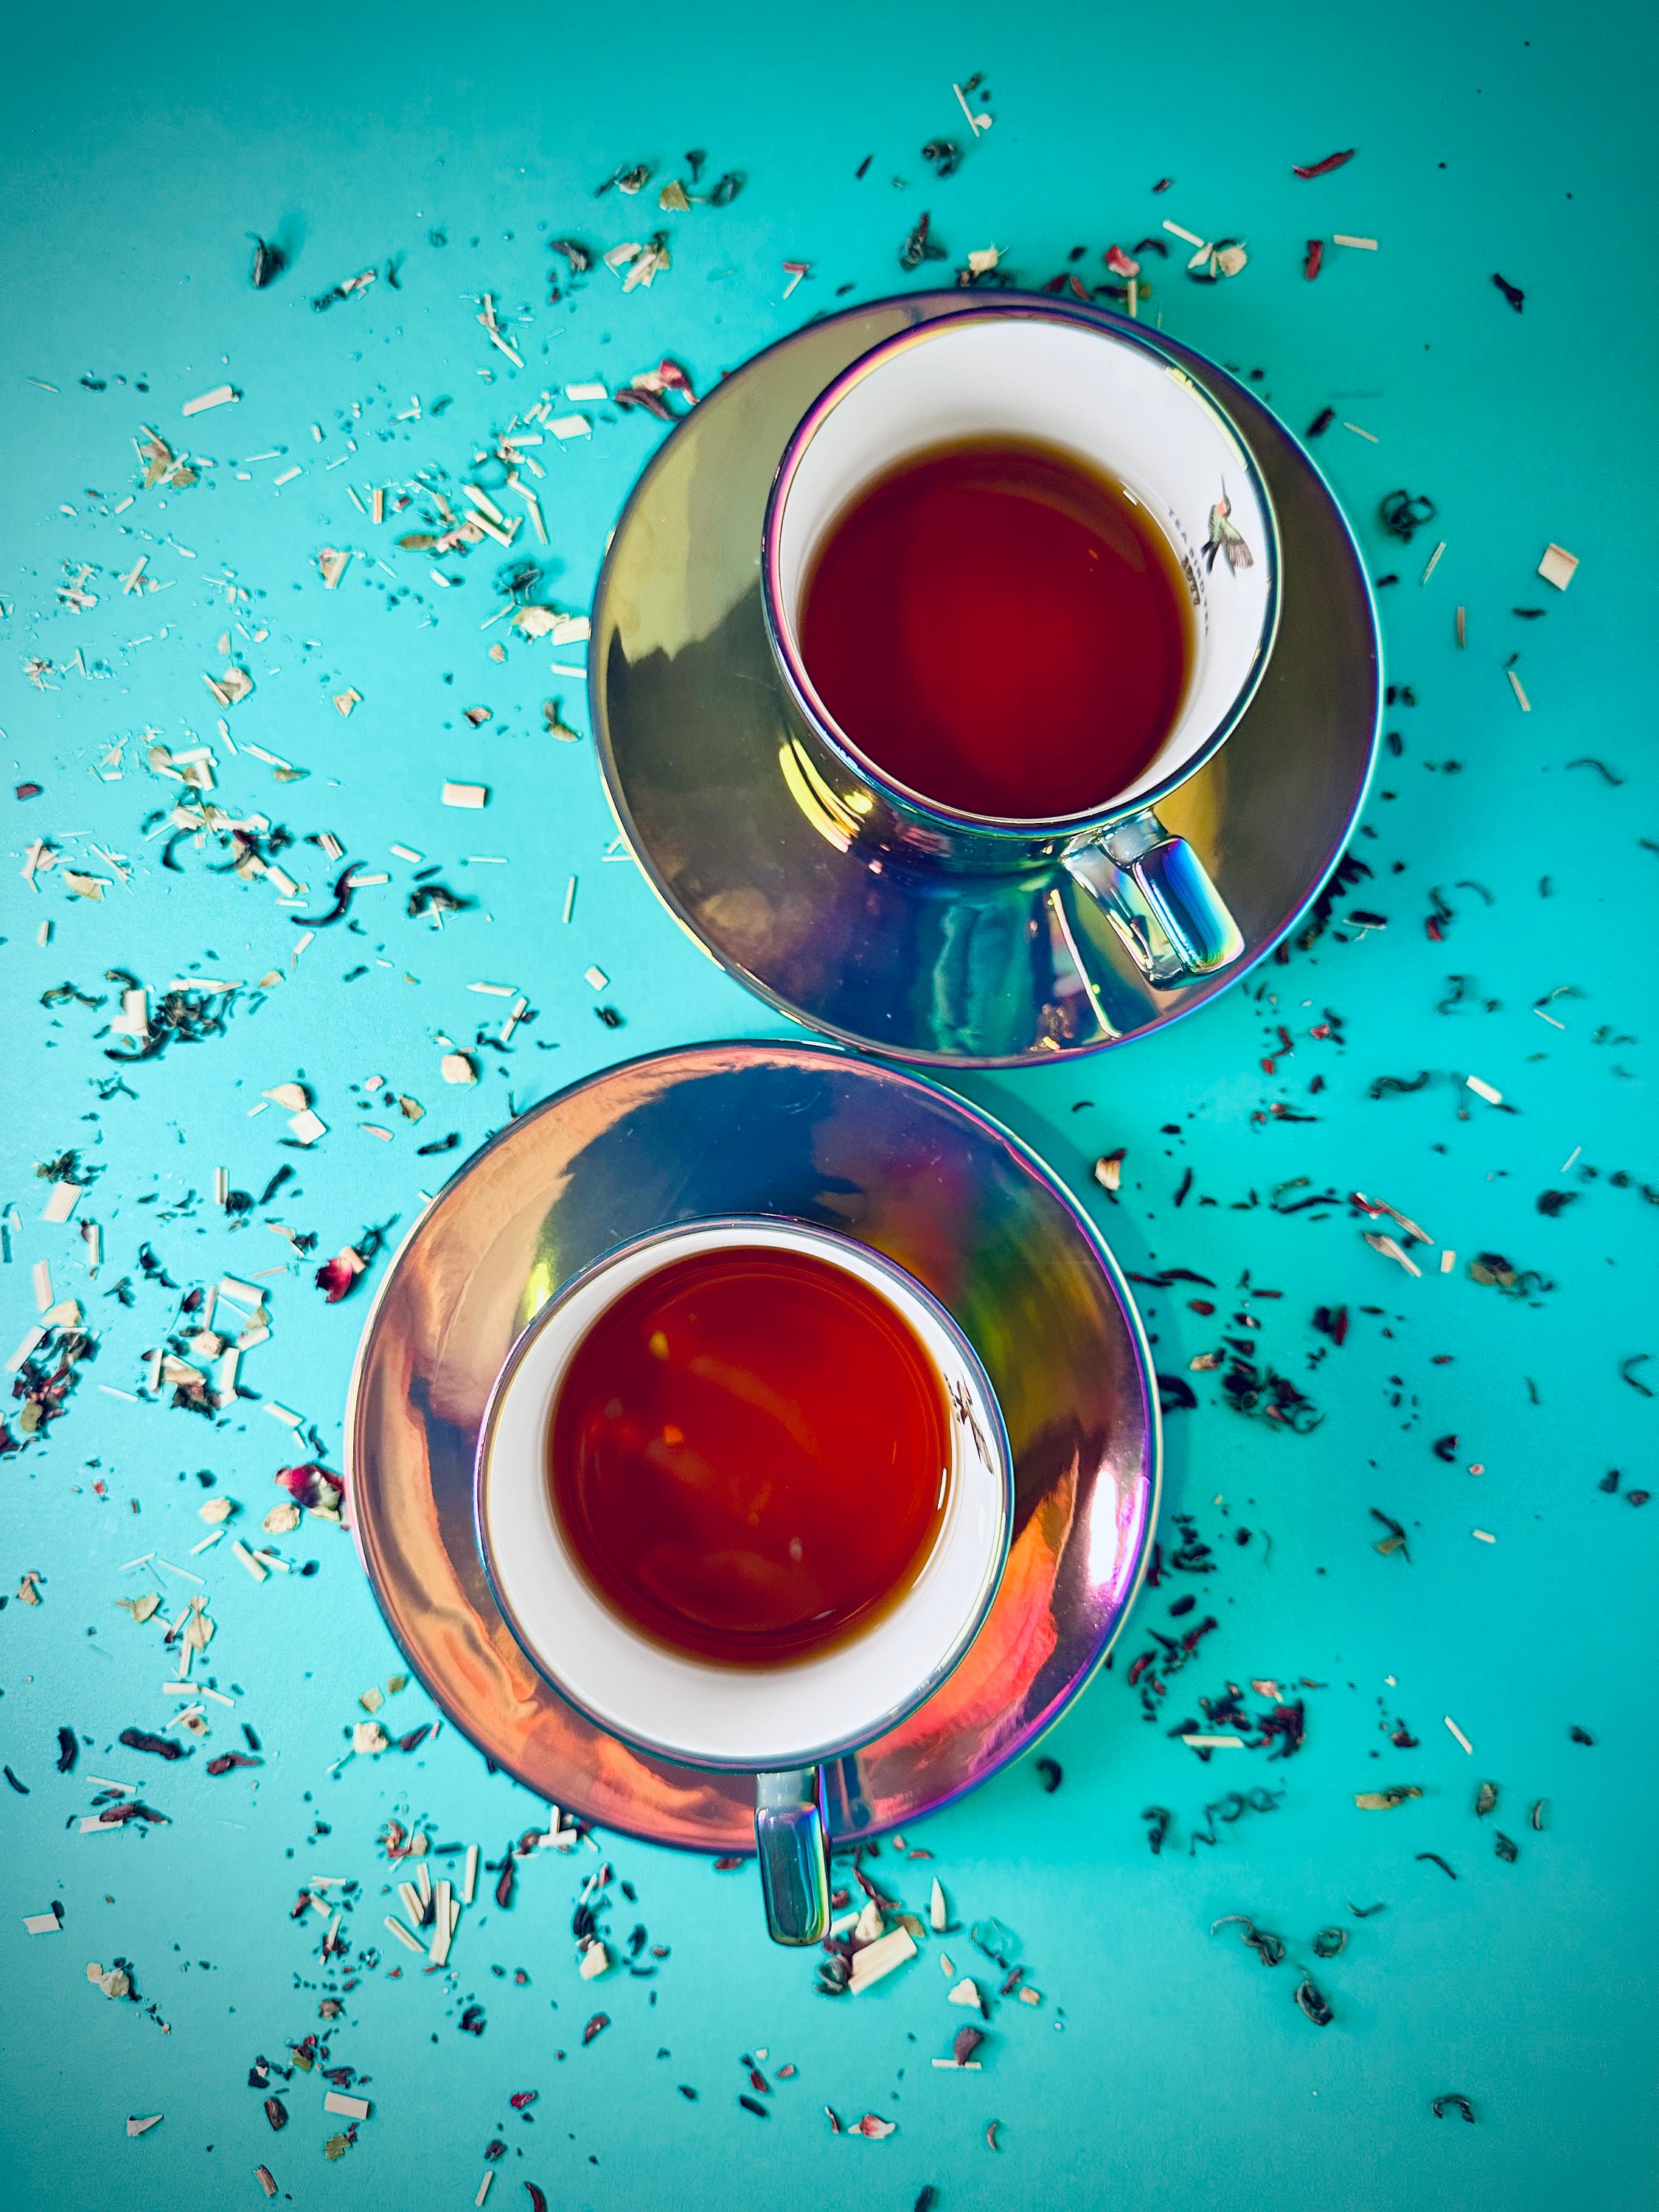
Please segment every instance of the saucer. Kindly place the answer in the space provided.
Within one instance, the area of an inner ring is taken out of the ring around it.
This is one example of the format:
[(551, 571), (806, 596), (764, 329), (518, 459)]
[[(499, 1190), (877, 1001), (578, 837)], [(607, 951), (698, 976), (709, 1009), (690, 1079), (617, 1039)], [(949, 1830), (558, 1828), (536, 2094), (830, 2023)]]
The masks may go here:
[(754, 1777), (688, 1766), (633, 1750), (557, 1695), (520, 1649), (491, 1594), (473, 1520), (474, 1452), (492, 1387), (519, 1334), (554, 1291), (605, 1253), (655, 1228), (715, 1215), (778, 1213), (838, 1230), (904, 1267), (945, 1306), (980, 1354), (1004, 1413), (1014, 1460), (1015, 1504), (1009, 1559), (984, 1628), (944, 1685), (901, 1725), (826, 1771), (834, 1837), (880, 1832), (942, 1806), (1025, 1751), (1080, 1691), (1107, 1653), (1145, 1570), (1157, 1508), (1162, 1443), (1150, 1356), (1129, 1291), (1094, 1227), (1043, 1164), (996, 1122), (915, 1076), (816, 1043), (731, 1042), (660, 1053), (593, 1075), (526, 1114), (471, 1158), (423, 1213), (385, 1275), (356, 1356), (345, 1424), (348, 1499), (357, 1548), (391, 1631), (435, 1702), (488, 1758), (540, 1796), (601, 1826), (668, 1844), (723, 1853), (753, 1850)]
[[(717, 961), (763, 998), (817, 1031), (899, 1060), (954, 1066), (1024, 1066), (1121, 1044), (1194, 1010), (1247, 974), (1295, 927), (1340, 859), (1364, 799), (1376, 750), (1382, 654), (1369, 580), (1345, 518), (1309, 455), (1247, 387), (1188, 348), (1157, 334), (1155, 343), (1228, 410), (1249, 443), (1270, 490), (1281, 533), (1284, 605), (1273, 655), (1255, 699), (1224, 747), (1158, 811), (1196, 848), (1244, 935), (1244, 953), (1216, 977), (1167, 991), (1146, 981), (1096, 903), (1054, 862), (1016, 872), (921, 873), (886, 857), (873, 866), (857, 840), (858, 825), (793, 744), (786, 691), (765, 637), (759, 573), (763, 519), (775, 469), (799, 417), (838, 372), (885, 337), (954, 310), (1029, 307), (1023, 295), (915, 295), (828, 317), (765, 350), (709, 392), (659, 449), (623, 509), (595, 597), (590, 681), (592, 726), (611, 800), (627, 844), (671, 912)], [(1109, 331), (1122, 319), (1078, 306), (1076, 319)]]

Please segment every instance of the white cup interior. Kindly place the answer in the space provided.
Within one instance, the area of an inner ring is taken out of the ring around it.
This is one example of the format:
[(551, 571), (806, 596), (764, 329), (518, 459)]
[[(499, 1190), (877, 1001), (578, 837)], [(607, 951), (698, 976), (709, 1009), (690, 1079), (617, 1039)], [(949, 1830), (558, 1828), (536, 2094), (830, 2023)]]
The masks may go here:
[[(1194, 651), (1184, 699), (1165, 743), (1137, 780), (1089, 812), (1125, 805), (1176, 775), (1241, 708), (1270, 649), (1276, 609), (1277, 535), (1264, 490), (1231, 423), (1177, 366), (1124, 335), (1036, 312), (943, 319), (888, 342), (848, 371), (811, 412), (779, 486), (769, 560), (775, 613), (799, 676), (799, 615), (817, 550), (842, 513), (870, 483), (909, 456), (960, 440), (1000, 435), (1035, 440), (1072, 453), (1118, 484), (1156, 520), (1179, 560), (1192, 605)], [(1250, 562), (1209, 556), (1212, 510), (1224, 498)], [(805, 672), (804, 689), (818, 718), (860, 760), (855, 738), (838, 729)], [(1021, 650), (1018, 635), (986, 641), (1000, 656)]]
[[(943, 1309), (901, 1268), (849, 1239), (802, 1224), (759, 1218), (697, 1224), (658, 1233), (626, 1248), (578, 1278), (543, 1310), (515, 1345), (487, 1410), (479, 1447), (477, 1508), (486, 1559), (499, 1601), (520, 1644), (555, 1686), (606, 1728), (641, 1745), (696, 1764), (749, 1771), (801, 1766), (872, 1740), (927, 1695), (965, 1650), (983, 1619), (1006, 1557), (1012, 1485), (1001, 1414), (977, 1359)], [(568, 1551), (552, 1505), (547, 1470), (550, 1428), (562, 1379), (588, 1328), (622, 1293), (671, 1261), (704, 1251), (756, 1246), (807, 1251), (860, 1279), (900, 1313), (933, 1364), (952, 1401), (951, 1479), (946, 1511), (932, 1553), (908, 1591), (861, 1632), (825, 1651), (764, 1669), (732, 1667), (673, 1653), (642, 1636), (598, 1594)]]

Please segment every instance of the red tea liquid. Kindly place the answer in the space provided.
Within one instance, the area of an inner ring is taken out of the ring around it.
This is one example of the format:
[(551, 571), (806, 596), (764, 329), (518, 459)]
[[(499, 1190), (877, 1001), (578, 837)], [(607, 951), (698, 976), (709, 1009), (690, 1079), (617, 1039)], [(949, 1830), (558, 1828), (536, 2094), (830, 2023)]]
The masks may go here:
[(674, 1260), (618, 1298), (580, 1341), (561, 1389), (551, 1431), (550, 1479), (555, 1512), (571, 1550), (597, 1592), (641, 1633), (680, 1652), (736, 1665), (772, 1665), (822, 1650), (868, 1623), (909, 1589), (929, 1556), (945, 1512), (951, 1449), (949, 1411), (937, 1373), (907, 1322), (883, 1297), (838, 1267), (802, 1251), (738, 1247)]
[(807, 578), (799, 629), (802, 655), (819, 695), (842, 730), (874, 764), (920, 795), (973, 814), (1038, 821), (1098, 807), (1137, 781), (1176, 724), (1194, 650), (1189, 593), (1171, 545), (1142, 506), (1073, 455), (1035, 441), (974, 440), (941, 447), (910, 458), (862, 490), (832, 526)]

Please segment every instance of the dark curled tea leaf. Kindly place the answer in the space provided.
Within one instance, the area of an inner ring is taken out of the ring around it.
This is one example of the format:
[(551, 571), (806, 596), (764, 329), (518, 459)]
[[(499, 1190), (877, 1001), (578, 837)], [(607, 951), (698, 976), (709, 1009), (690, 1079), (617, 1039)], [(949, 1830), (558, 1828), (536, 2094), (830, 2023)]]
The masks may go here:
[(1339, 1926), (1331, 1925), (1322, 1929), (1316, 1932), (1312, 1940), (1312, 1948), (1316, 1956), (1322, 1959), (1329, 1959), (1339, 1955), (1345, 1949), (1348, 1939), (1346, 1931)]
[(965, 2065), (986, 2039), (983, 2029), (969, 2026), (960, 2029), (953, 2039), (952, 2053), (957, 2065)]
[(1378, 1903), (1365, 1908), (1361, 1908), (1348, 1901), (1348, 1910), (1358, 1918), (1365, 1919), (1386, 1910), (1386, 1903)]
[(524, 2185), (531, 2201), (531, 2212), (547, 2212), (547, 2200), (544, 2191), (536, 2184), (526, 2181)]
[(68, 1773), (73, 1770), (78, 1756), (78, 1744), (75, 1733), (70, 1728), (64, 1727), (58, 1730), (59, 1753), (56, 1770), (60, 1773)]
[(259, 237), (254, 236), (250, 279), (254, 289), (264, 289), (275, 281), (287, 265), (287, 257), (279, 246)]
[(1493, 272), (1491, 282), (1502, 294), (1510, 306), (1518, 313), (1523, 311), (1525, 294), (1522, 289), (1509, 283), (1499, 274)]
[(1540, 1798), (1531, 1808), (1528, 1816), (1529, 1825), (1536, 1832), (1542, 1832), (1549, 1826), (1550, 1801)]
[(1418, 1852), (1415, 1856), (1419, 1861), (1431, 1862), (1440, 1868), (1453, 1881), (1458, 1879), (1455, 1870), (1437, 1854), (1431, 1851)]
[(1054, 1794), (1060, 1785), (1063, 1778), (1063, 1771), (1058, 1763), (1051, 1758), (1044, 1757), (1036, 1761), (1036, 1770), (1047, 1794)]
[(1455, 2094), (1447, 2094), (1434, 2099), (1431, 2103), (1431, 2109), (1434, 2118), (1442, 2118), (1449, 2107), (1455, 2107), (1465, 2122), (1474, 2123), (1475, 2114), (1471, 2100), (1464, 2095)]
[(1622, 786), (1625, 779), (1601, 760), (1594, 757), (1582, 757), (1566, 763), (1569, 770), (1583, 768), (1596, 770), (1609, 786), (1617, 787)]
[(510, 1841), (506, 1851), (494, 1894), (498, 1908), (505, 1910), (511, 1905), (515, 1878), (515, 1867), (513, 1853), (513, 1846)]
[(1152, 1856), (1159, 1855), (1174, 1820), (1174, 1814), (1168, 1808), (1152, 1805), (1144, 1809), (1140, 1817), (1148, 1824), (1147, 1839)]
[(3, 1769), (5, 1778), (16, 1794), (26, 1795), (31, 1794), (27, 1786), (15, 1775), (9, 1765), (6, 1765)]
[(1484, 1818), (1496, 1808), (1499, 1796), (1498, 1785), (1488, 1781), (1482, 1781), (1477, 1789), (1474, 1808), (1477, 1817)]
[(1519, 1852), (1518, 1845), (1509, 1837), (1502, 1832), (1495, 1832), (1495, 1854), (1506, 1863), (1513, 1863), (1518, 1859)]
[(1572, 1724), (1570, 1729), (1570, 1741), (1588, 1747), (1594, 1746), (1595, 1740), (1593, 1735), (1578, 1724)]
[(744, 2108), (757, 2117), (767, 2118), (770, 2117), (769, 2109), (755, 2098), (746, 2094), (741, 2094), (737, 2100)]
[(1177, 1410), (1193, 1410), (1199, 1405), (1196, 1395), (1183, 1378), (1159, 1373), (1156, 1378), (1159, 1390), (1160, 1410), (1166, 1414)]
[(1283, 1940), (1269, 1931), (1259, 1929), (1246, 1915), (1224, 1916), (1212, 1924), (1211, 1932), (1212, 1936), (1223, 1926), (1240, 1925), (1242, 1942), (1255, 1951), (1262, 1964), (1271, 1967), (1282, 1962), (1285, 1955), (1285, 1947)]
[(1434, 520), (1437, 511), (1434, 501), (1426, 495), (1413, 495), (1402, 488), (1386, 495), (1380, 503), (1379, 514), (1386, 532), (1401, 542), (1409, 544), (1418, 531)]
[(173, 1761), (186, 1756), (185, 1747), (176, 1740), (129, 1727), (121, 1732), (118, 1741), (124, 1746)]
[(1328, 406), (1322, 410), (1310, 423), (1305, 434), (1309, 438), (1322, 436), (1336, 419), (1334, 407)]
[(603, 2012), (599, 2012), (590, 2017), (584, 2027), (582, 2039), (584, 2048), (610, 2025), (610, 2016)]
[(1652, 1356), (1646, 1352), (1629, 1357), (1620, 1363), (1618, 1370), (1620, 1378), (1645, 1397), (1652, 1397), (1655, 1394), (1650, 1386), (1630, 1371), (1648, 1361)]
[(1304, 1975), (1294, 1993), (1294, 2002), (1312, 2023), (1322, 2027), (1331, 2023), (1334, 2015), (1327, 2000), (1308, 1976)]
[(1423, 1070), (1413, 1079), (1405, 1079), (1387, 1075), (1376, 1078), (1369, 1087), (1367, 1096), (1375, 1101), (1387, 1096), (1403, 1095), (1417, 1091), (1425, 1087), (1431, 1079), (1430, 1071)]

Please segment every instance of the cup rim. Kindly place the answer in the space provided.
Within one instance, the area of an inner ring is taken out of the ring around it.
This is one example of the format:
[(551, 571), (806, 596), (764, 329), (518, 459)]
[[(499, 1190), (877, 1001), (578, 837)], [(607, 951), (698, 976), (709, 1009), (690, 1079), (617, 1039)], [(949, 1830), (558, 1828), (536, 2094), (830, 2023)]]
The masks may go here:
[[(814, 399), (788, 436), (772, 481), (763, 520), (760, 559), (763, 621), (772, 653), (792, 699), (820, 738), (878, 790), (949, 828), (1024, 836), (1075, 836), (1150, 811), (1205, 767), (1242, 720), (1263, 678), (1275, 642), (1281, 606), (1279, 530), (1269, 489), (1249, 443), (1225, 409), (1141, 326), (1032, 302), (1029, 305), (966, 307), (908, 327), (878, 343), (848, 365)], [(1267, 600), (1258, 645), (1240, 688), (1206, 742), (1162, 780), (1127, 800), (1113, 800), (1060, 816), (988, 816), (951, 805), (903, 783), (866, 755), (836, 720), (814, 685), (782, 609), (781, 531), (783, 507), (800, 459), (824, 419), (846, 394), (890, 357), (972, 323), (1002, 327), (1012, 321), (1028, 321), (1090, 332), (1103, 343), (1116, 343), (1152, 356), (1181, 380), (1196, 403), (1218, 417), (1242, 454), (1245, 472), (1266, 522)]]
[(546, 1327), (576, 1297), (616, 1265), (649, 1248), (710, 1231), (778, 1231), (831, 1249), (853, 1245), (860, 1261), (921, 1305), (953, 1346), (975, 1382), (991, 1425), (987, 1443), (993, 1455), (1000, 1512), (999, 1534), (973, 1610), (929, 1674), (869, 1724), (789, 1759), (789, 1768), (823, 1764), (876, 1741), (920, 1708), (962, 1661), (983, 1627), (1000, 1589), (1010, 1553), (1015, 1501), (1012, 1453), (1000, 1404), (983, 1363), (959, 1323), (927, 1286), (883, 1252), (820, 1224), (784, 1214), (726, 1214), (673, 1222), (625, 1240), (598, 1256), (553, 1293), (514, 1339), (491, 1387), (479, 1424), (473, 1460), (472, 1504), (474, 1526), (487, 1585), (520, 1652), (547, 1686), (608, 1735), (650, 1755), (703, 1770), (741, 1773), (778, 1771), (763, 1762), (695, 1753), (604, 1715), (572, 1689), (547, 1663), (514, 1605), (498, 1569), (486, 1506), (495, 1431), (509, 1390)]

